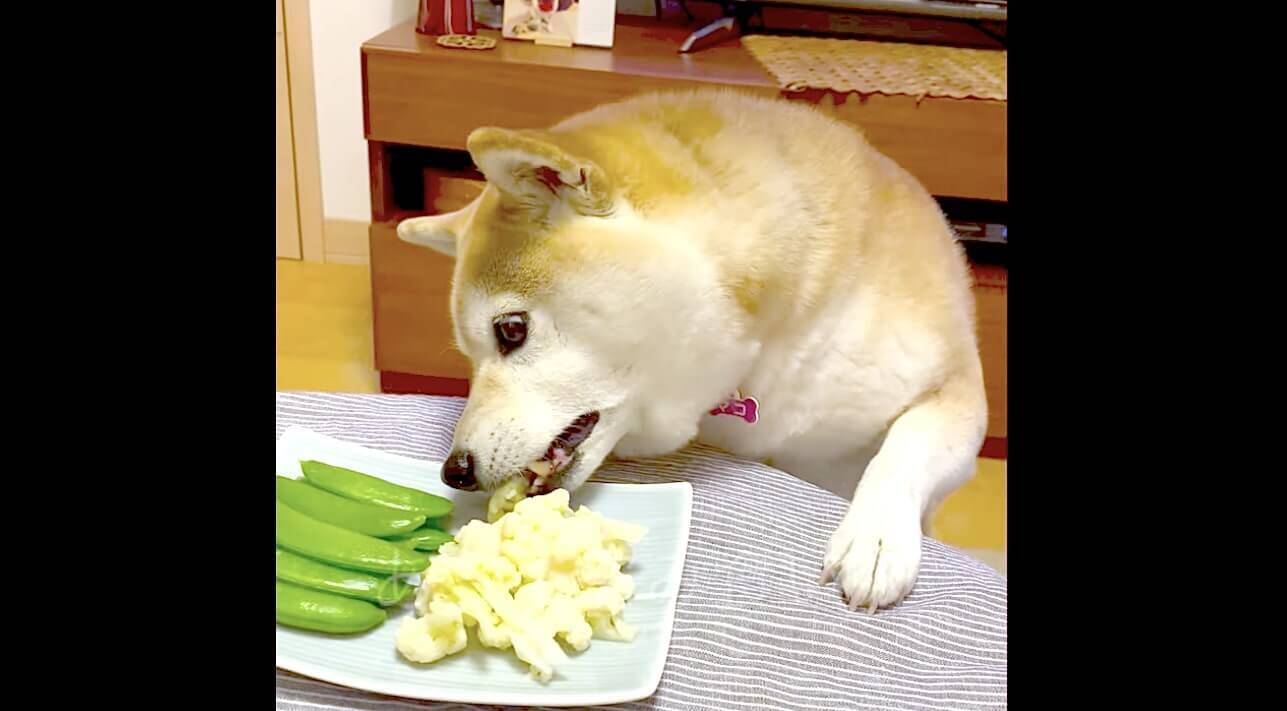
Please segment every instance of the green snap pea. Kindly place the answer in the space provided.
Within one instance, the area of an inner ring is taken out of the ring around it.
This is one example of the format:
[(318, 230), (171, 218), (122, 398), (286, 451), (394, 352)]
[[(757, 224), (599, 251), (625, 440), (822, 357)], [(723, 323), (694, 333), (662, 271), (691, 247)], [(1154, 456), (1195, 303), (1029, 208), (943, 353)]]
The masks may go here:
[(284, 582), (307, 588), (372, 602), (386, 607), (403, 603), (414, 594), (415, 588), (395, 577), (385, 577), (358, 571), (347, 570), (298, 555), (280, 547), (276, 547), (276, 578)]
[(312, 460), (300, 462), (306, 480), (315, 486), (346, 498), (423, 515), (428, 518), (442, 517), (452, 512), (454, 505), (451, 500), (412, 488), (402, 486), (362, 473)]
[(433, 528), (442, 531), (446, 531), (451, 521), (451, 514), (446, 515), (434, 518), (427, 518), (422, 526), (425, 528)]
[(293, 509), (280, 501), (276, 501), (276, 544), (300, 555), (337, 566), (376, 573), (404, 573), (421, 572), (428, 566), (429, 556), (388, 541), (355, 532), (315, 519)]
[(276, 484), (276, 498), (292, 508), (313, 518), (364, 534), (377, 537), (385, 537), (411, 533), (425, 523), (425, 516), (396, 510), (345, 498), (314, 486), (305, 481), (278, 476)]
[(387, 613), (382, 609), (368, 602), (321, 591), (309, 589), (276, 580), (276, 621), (284, 625), (314, 631), (337, 634), (354, 634), (372, 629), (386, 622)]
[(445, 543), (454, 541), (454, 536), (447, 532), (426, 526), (416, 530), (410, 534), (390, 539), (392, 541), (404, 545), (410, 545), (414, 550), (434, 552)]

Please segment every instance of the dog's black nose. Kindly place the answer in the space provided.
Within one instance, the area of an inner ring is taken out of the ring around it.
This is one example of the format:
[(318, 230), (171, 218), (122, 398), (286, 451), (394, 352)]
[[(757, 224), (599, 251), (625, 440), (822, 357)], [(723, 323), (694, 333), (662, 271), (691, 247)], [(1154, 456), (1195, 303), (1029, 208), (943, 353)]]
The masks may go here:
[(468, 491), (478, 490), (478, 483), (475, 474), (473, 454), (466, 451), (456, 450), (451, 453), (443, 465), (441, 475), (443, 482), (456, 489)]

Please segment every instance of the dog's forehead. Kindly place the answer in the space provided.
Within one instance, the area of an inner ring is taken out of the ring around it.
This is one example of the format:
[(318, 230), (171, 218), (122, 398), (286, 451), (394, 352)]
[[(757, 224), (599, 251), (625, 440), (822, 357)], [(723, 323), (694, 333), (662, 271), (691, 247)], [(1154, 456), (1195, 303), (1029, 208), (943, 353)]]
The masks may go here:
[(606, 268), (631, 263), (641, 246), (619, 228), (618, 222), (596, 217), (565, 215), (552, 220), (502, 204), (499, 198), (491, 196), (482, 201), (468, 229), (458, 261), (457, 280), (480, 298), (509, 294), (529, 299), (557, 297), (560, 293), (580, 287)]
[(479, 199), (479, 204), (470, 222), (458, 260), (456, 279), (473, 291), (484, 295), (510, 293), (531, 296), (550, 280), (549, 260), (546, 253), (548, 228), (527, 217), (523, 212), (503, 204), (501, 196), (494, 188), (489, 188)]

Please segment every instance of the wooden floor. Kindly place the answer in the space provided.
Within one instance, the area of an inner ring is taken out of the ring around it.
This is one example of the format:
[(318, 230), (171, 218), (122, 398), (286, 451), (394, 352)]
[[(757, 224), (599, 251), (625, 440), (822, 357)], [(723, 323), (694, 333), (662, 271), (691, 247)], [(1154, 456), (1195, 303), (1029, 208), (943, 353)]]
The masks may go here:
[[(369, 267), (340, 264), (320, 264), (278, 259), (276, 293), (277, 341), (277, 389), (372, 393), (379, 392), (378, 375), (373, 366), (370, 279)], [(961, 548), (998, 570), (1006, 573), (1006, 466), (1003, 460), (980, 459), (976, 476), (946, 501), (936, 516), (932, 534), (936, 539)]]

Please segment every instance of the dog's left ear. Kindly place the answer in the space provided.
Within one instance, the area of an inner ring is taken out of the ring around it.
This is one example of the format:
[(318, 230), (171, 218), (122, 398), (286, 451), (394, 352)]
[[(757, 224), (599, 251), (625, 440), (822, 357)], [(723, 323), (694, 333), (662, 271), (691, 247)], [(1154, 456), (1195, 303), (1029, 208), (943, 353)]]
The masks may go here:
[(593, 161), (570, 153), (555, 143), (556, 138), (538, 131), (519, 131), (490, 127), (475, 129), (467, 138), (467, 148), (476, 164), (487, 179), (503, 193), (530, 202), (551, 204), (563, 200), (580, 214), (596, 216), (608, 215), (613, 211), (612, 187), (605, 172)]
[(397, 234), (400, 239), (406, 242), (426, 247), (448, 256), (456, 257), (460, 238), (471, 204), (457, 211), (430, 216), (411, 218), (401, 221), (397, 227)]

